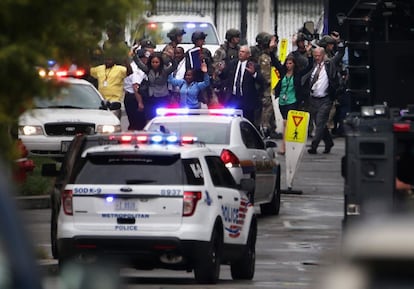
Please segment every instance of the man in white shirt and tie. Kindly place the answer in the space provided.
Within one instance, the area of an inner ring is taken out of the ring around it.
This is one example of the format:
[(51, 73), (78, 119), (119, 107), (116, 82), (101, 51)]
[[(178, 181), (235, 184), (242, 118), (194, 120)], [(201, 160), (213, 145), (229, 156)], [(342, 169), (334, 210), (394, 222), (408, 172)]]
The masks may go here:
[(323, 47), (317, 47), (313, 49), (313, 56), (315, 64), (314, 68), (308, 74), (304, 76), (305, 80), (307, 77), (309, 81), (310, 94), (309, 99), (311, 117), (315, 123), (315, 134), (312, 140), (311, 147), (308, 151), (309, 154), (317, 154), (317, 148), (321, 140), (324, 142), (325, 146), (323, 153), (328, 154), (334, 145), (333, 140), (327, 126), (327, 124), (335, 93), (335, 85), (337, 74), (335, 62), (340, 60), (343, 56), (342, 51), (329, 60), (327, 57)]
[(225, 100), (224, 106), (229, 107), (238, 108), (243, 110), (243, 115), (254, 124), (255, 122), (255, 111), (260, 107), (259, 90), (263, 87), (264, 81), (262, 74), (261, 74), (259, 65), (249, 60), (251, 53), (249, 45), (244, 45), (240, 47), (238, 58), (231, 61), (222, 70), (219, 76), (226, 83), (227, 91), (231, 92), (225, 94), (229, 96), (229, 98)]

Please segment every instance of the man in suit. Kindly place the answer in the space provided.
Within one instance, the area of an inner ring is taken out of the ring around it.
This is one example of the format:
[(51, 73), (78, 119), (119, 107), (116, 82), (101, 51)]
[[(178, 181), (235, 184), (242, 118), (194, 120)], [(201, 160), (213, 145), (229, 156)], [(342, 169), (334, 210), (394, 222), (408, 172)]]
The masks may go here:
[(249, 46), (245, 45), (240, 47), (237, 59), (231, 61), (224, 67), (218, 68), (222, 70), (219, 76), (220, 78), (225, 81), (225, 85), (228, 92), (226, 95), (230, 96), (225, 101), (225, 107), (232, 107), (242, 109), (244, 116), (254, 124), (255, 124), (255, 112), (260, 106), (260, 89), (263, 89), (264, 81), (262, 74), (261, 74), (259, 65), (249, 60), (251, 53)]
[(328, 154), (334, 145), (333, 140), (327, 126), (329, 115), (335, 95), (338, 83), (337, 65), (344, 55), (344, 49), (342, 44), (336, 55), (331, 58), (327, 58), (326, 53), (323, 47), (318, 47), (314, 48), (313, 52), (314, 66), (302, 79), (310, 93), (309, 99), (311, 118), (315, 123), (315, 134), (312, 140), (311, 147), (308, 151), (309, 154), (317, 154), (317, 149), (321, 140), (324, 142), (325, 146), (323, 153)]

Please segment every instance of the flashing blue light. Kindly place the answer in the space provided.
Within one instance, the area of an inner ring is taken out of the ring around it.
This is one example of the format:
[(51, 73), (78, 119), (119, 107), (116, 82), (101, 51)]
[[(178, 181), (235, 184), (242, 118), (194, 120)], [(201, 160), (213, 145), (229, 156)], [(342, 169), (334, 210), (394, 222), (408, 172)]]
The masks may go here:
[(172, 143), (176, 143), (178, 141), (178, 137), (174, 135), (170, 135), (168, 136), (167, 136), (166, 140), (168, 141), (166, 142)]
[(48, 60), (47, 63), (48, 67), (51, 67), (55, 65), (56, 63), (56, 61), (52, 59)]
[(178, 108), (158, 108), (156, 111), (158, 116), (175, 115), (180, 115), (201, 114), (205, 115), (208, 114), (220, 115), (235, 116), (243, 116), (243, 112), (241, 109), (231, 108), (218, 108), (200, 109)]
[(162, 142), (163, 138), (163, 137), (159, 135), (156, 135), (151, 137), (151, 141), (155, 143), (159, 143)]
[(114, 197), (113, 196), (110, 196), (106, 197), (106, 202), (108, 203), (112, 203), (114, 201)]

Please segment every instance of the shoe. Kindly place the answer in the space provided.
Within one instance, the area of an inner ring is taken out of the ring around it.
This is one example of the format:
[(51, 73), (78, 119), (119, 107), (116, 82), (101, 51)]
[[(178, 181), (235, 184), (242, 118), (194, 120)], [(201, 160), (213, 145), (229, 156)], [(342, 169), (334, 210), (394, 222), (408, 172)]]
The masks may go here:
[(311, 154), (317, 154), (317, 150), (312, 148), (310, 148), (309, 150), (308, 148), (308, 153)]
[(332, 148), (334, 145), (333, 144), (329, 146), (326, 146), (324, 151), (322, 152), (325, 154), (329, 154), (330, 153)]

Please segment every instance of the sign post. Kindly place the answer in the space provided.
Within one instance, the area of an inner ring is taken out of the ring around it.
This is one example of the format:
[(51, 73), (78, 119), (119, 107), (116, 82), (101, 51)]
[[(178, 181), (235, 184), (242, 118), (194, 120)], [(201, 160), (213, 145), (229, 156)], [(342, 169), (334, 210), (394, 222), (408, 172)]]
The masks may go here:
[(283, 191), (283, 193), (294, 194), (302, 194), (302, 191), (296, 191), (292, 190), (293, 179), (303, 154), (306, 145), (308, 133), (308, 128), (310, 116), (309, 113), (304, 111), (290, 110), (288, 113), (285, 135), (284, 135), (286, 146), (286, 151), (285, 155), (286, 159), (286, 178), (287, 190)]
[[(283, 119), (279, 109), (279, 101), (278, 96), (276, 96), (272, 95), (271, 98), (274, 111), (276, 127), (276, 132), (280, 134), (284, 133), (283, 132)], [(284, 38), (283, 38), (278, 48), (279, 56), (279, 62), (284, 63), (288, 53), (288, 39)], [(275, 91), (274, 90), (276, 86), (280, 80), (280, 75), (276, 68), (277, 67), (272, 66), (271, 69), (271, 88), (273, 93)]]

